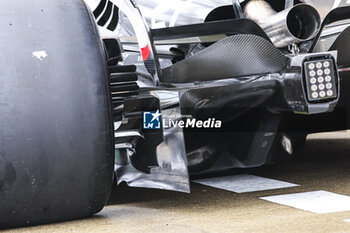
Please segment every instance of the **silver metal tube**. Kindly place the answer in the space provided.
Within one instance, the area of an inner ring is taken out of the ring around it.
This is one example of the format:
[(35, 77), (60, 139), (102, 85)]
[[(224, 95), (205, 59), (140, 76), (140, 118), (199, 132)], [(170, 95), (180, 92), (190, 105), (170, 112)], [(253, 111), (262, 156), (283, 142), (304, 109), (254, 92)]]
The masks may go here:
[(238, 18), (244, 18), (244, 13), (241, 7), (240, 2), (239, 0), (234, 0), (232, 1), (233, 5), (234, 15)]
[(268, 3), (262, 0), (252, 0), (245, 6), (245, 13), (246, 17), (255, 21), (259, 24), (269, 37), (276, 47), (285, 47), (292, 44), (297, 43), (311, 39), (316, 35), (320, 28), (321, 24), (321, 18), (317, 10), (312, 6), (305, 4), (299, 4), (278, 13), (276, 13)]

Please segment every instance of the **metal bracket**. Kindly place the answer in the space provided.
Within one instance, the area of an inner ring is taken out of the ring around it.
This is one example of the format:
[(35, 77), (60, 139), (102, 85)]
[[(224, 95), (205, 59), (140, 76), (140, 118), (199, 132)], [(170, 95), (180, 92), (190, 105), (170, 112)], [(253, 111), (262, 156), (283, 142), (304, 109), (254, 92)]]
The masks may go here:
[(156, 49), (152, 38), (151, 31), (148, 26), (139, 8), (134, 0), (111, 0), (129, 19), (135, 32), (142, 57), (146, 68), (149, 73), (152, 77), (155, 84), (159, 84), (159, 77), (161, 77), (162, 73), (159, 63), (159, 58), (158, 60)]

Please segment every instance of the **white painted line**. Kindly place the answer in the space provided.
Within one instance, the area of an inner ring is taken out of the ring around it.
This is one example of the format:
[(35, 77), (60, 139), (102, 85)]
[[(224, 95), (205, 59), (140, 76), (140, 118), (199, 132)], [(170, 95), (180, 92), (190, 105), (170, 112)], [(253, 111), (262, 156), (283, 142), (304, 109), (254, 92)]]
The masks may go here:
[(239, 175), (220, 177), (208, 178), (204, 179), (194, 180), (193, 182), (212, 187), (221, 189), (238, 193), (243, 193), (261, 191), (277, 189), (299, 186), (299, 185), (272, 179), (260, 177), (252, 175), (246, 174), (242, 174), (244, 175)]
[(289, 194), (273, 196), (263, 197), (259, 198), (261, 199), (280, 204), (285, 205), (299, 209), (319, 214), (330, 213), (346, 211), (350, 211), (350, 197), (348, 196), (333, 193), (321, 190), (321, 191), (306, 192), (300, 193)]
[(34, 51), (32, 54), (32, 56), (37, 58), (37, 59), (41, 60), (45, 59), (48, 55), (46, 51)]
[(350, 223), (350, 219), (345, 219), (342, 221), (349, 223)]

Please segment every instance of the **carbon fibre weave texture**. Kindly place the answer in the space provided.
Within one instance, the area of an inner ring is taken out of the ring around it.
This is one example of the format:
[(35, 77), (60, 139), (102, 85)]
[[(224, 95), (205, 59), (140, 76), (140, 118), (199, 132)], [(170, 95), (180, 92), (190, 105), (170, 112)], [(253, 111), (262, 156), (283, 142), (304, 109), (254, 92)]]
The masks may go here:
[(228, 37), (221, 40), (188, 58), (164, 69), (163, 72), (162, 82), (175, 83), (185, 83), (199, 81), (206, 81), (224, 79), (252, 75), (272, 73), (279, 73), (285, 68), (287, 59), (272, 43), (258, 36), (249, 34), (241, 34)]

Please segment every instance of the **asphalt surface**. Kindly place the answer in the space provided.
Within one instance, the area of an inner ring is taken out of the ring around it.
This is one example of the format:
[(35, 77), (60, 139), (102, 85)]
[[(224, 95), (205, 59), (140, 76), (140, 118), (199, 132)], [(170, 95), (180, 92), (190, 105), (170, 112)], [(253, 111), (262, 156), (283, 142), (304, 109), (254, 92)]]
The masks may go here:
[[(301, 151), (291, 160), (283, 164), (271, 165), (256, 169), (233, 171), (229, 173), (248, 174), (289, 182), (300, 185), (296, 187), (239, 194), (198, 184), (192, 184), (192, 194), (187, 194), (157, 190), (151, 190), (135, 188), (129, 188), (125, 186), (118, 187), (112, 194), (109, 205), (100, 213), (94, 217), (87, 219), (55, 224), (9, 230), (8, 232), (155, 232), (188, 232), (192, 233), (207, 232), (350, 232), (350, 222), (343, 221), (350, 218), (350, 211), (346, 211), (333, 213), (319, 214), (259, 199), (259, 197), (322, 190), (338, 194), (350, 196), (350, 132), (336, 132), (338, 133), (314, 135), (308, 138), (305, 148)], [(223, 176), (230, 174), (226, 173), (219, 174)]]

